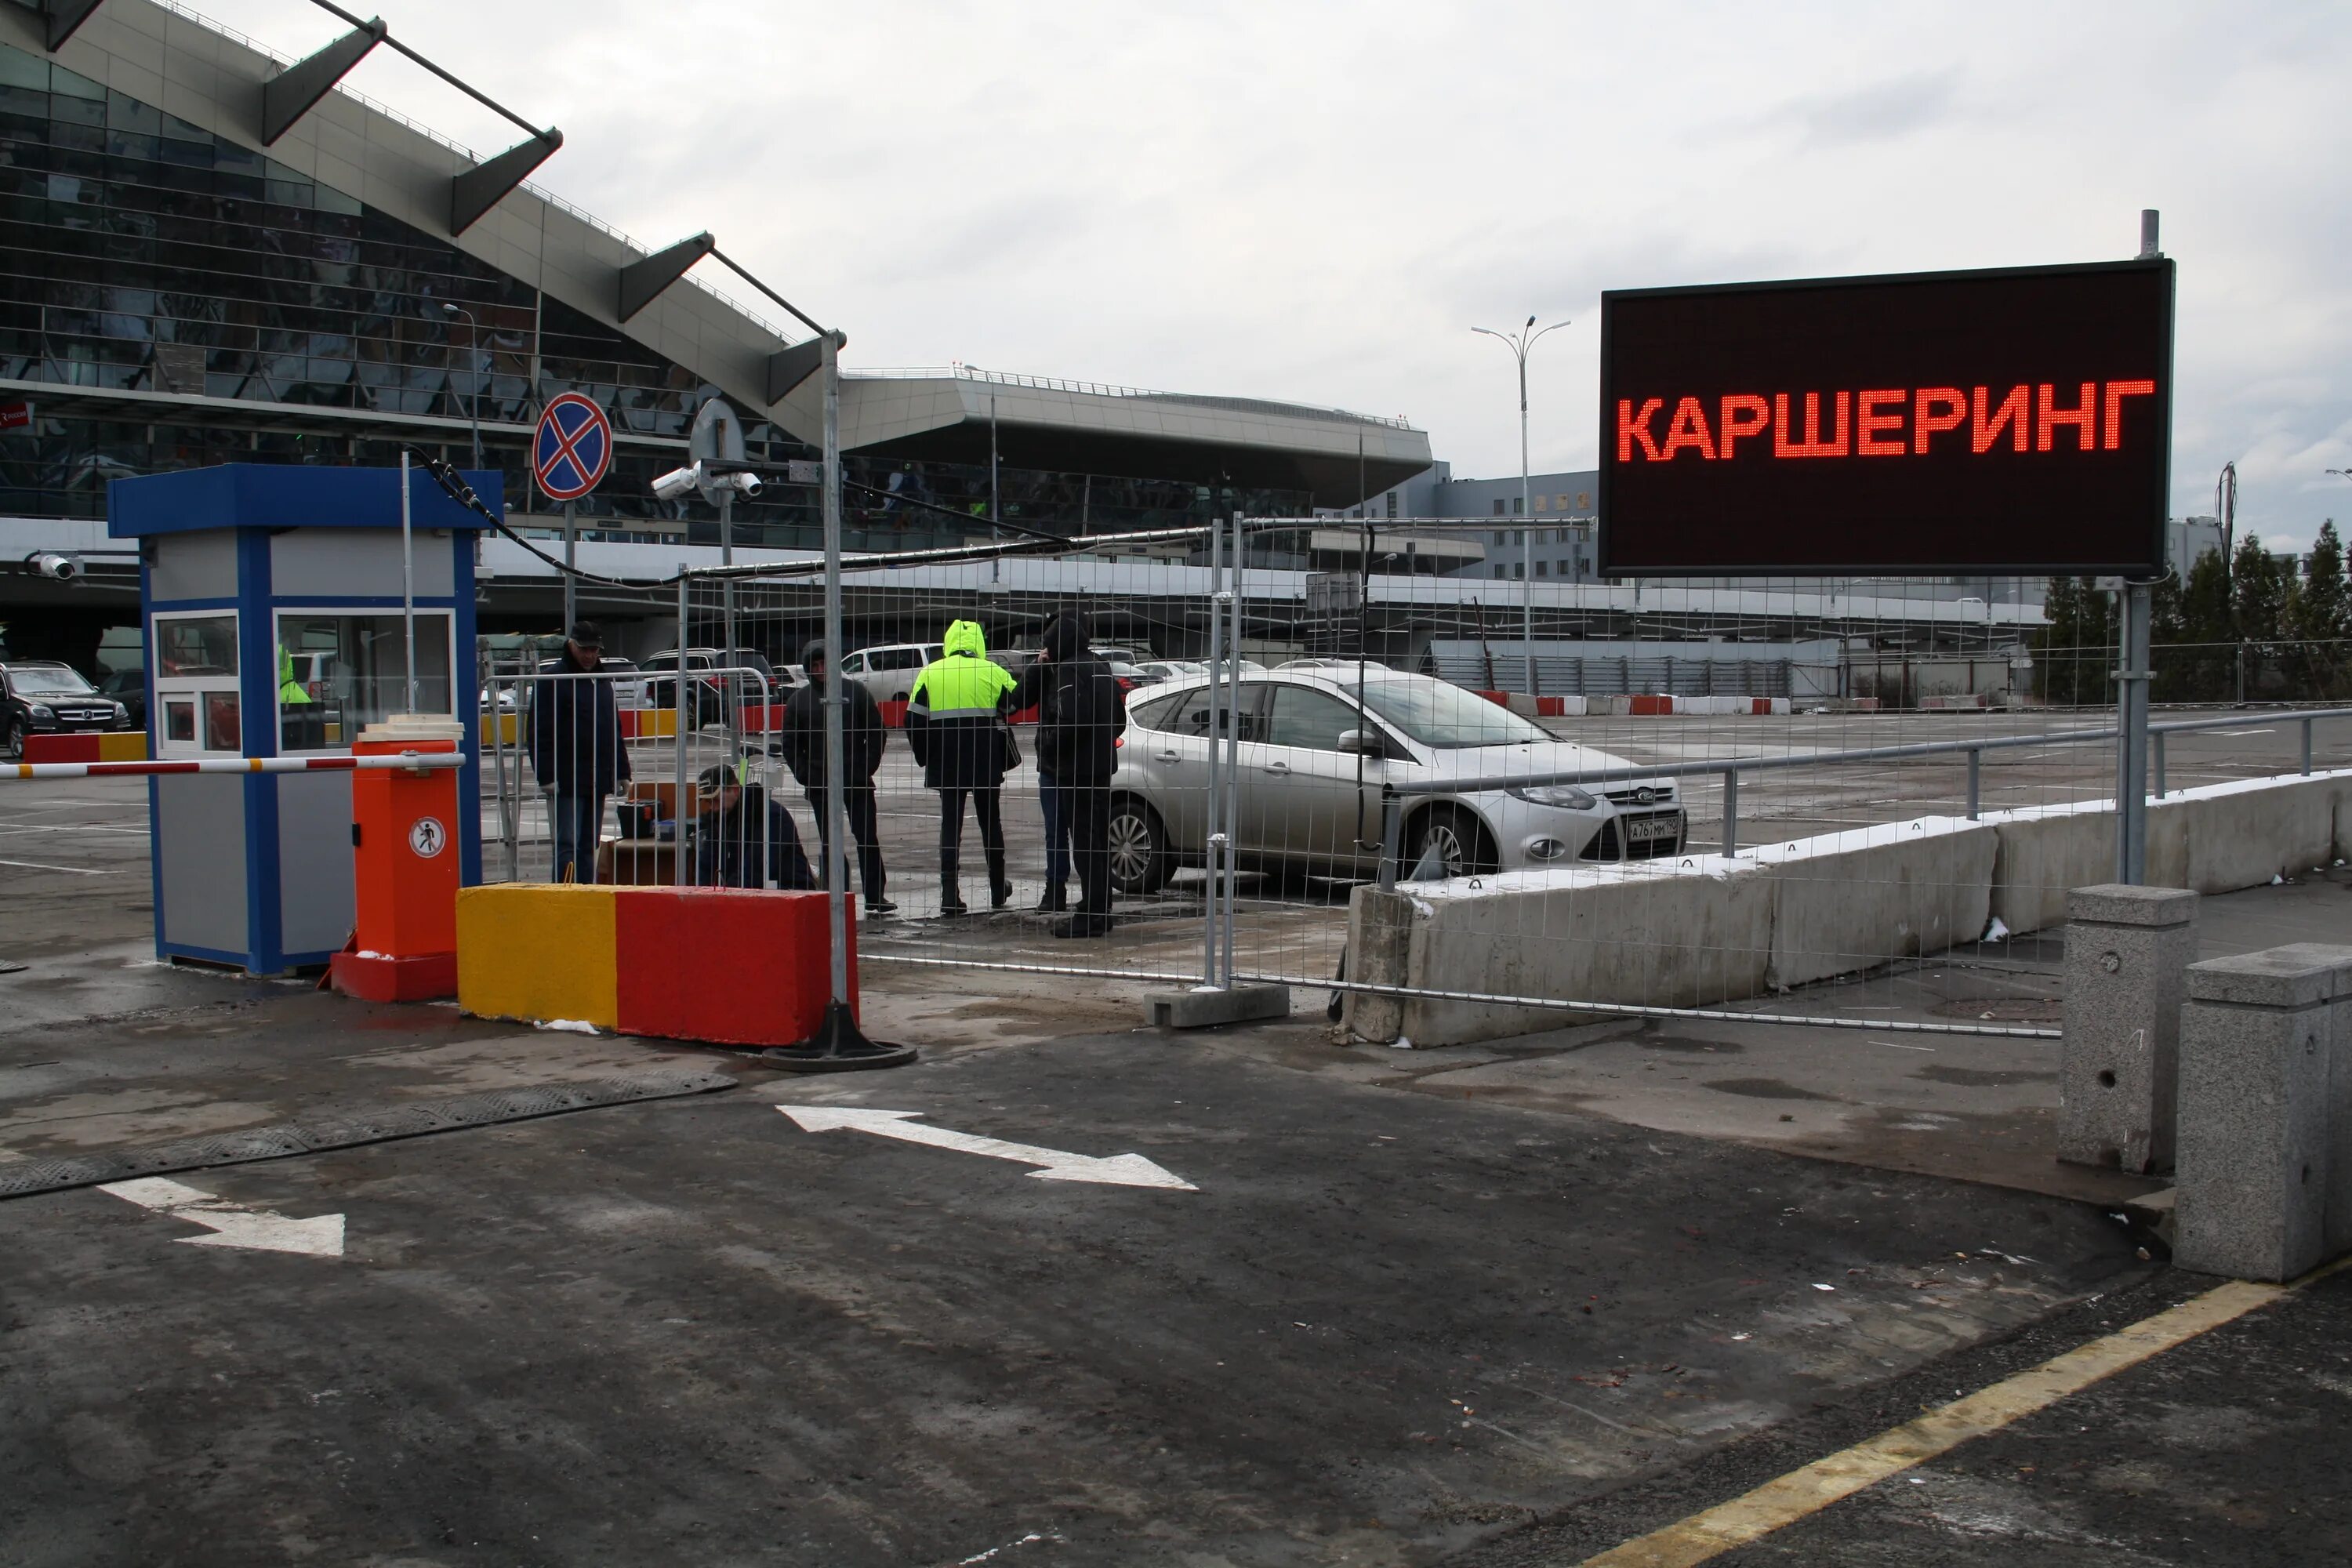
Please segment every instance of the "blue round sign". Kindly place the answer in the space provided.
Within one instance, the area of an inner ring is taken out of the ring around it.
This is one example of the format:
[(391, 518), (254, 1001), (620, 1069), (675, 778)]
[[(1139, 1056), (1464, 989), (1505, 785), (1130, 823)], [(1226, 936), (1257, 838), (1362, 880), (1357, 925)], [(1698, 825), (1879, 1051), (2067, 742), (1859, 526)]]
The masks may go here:
[(599, 484), (609, 469), (613, 449), (612, 431), (604, 412), (582, 394), (566, 392), (548, 401), (540, 418), (534, 440), (533, 468), (540, 489), (553, 501), (572, 501), (585, 496)]

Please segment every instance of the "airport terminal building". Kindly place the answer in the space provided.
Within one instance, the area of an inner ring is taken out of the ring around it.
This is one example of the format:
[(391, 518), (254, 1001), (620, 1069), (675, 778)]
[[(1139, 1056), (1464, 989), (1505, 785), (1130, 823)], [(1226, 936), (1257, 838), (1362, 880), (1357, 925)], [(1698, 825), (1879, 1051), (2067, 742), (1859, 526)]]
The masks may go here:
[[(772, 398), (772, 359), (813, 333), (762, 319), (685, 274), (718, 248), (709, 235), (649, 247), (522, 182), (562, 139), (544, 130), (487, 159), (334, 84), (381, 39), (363, 29), (299, 62), (156, 0), (0, 0), (0, 611), (15, 654), (88, 658), (105, 626), (135, 625), (136, 561), (104, 537), (105, 483), (115, 478), (227, 462), (391, 465), (404, 444), (470, 468), (476, 431), (518, 528), (553, 524), (530, 481), (527, 446), (541, 406), (559, 393), (582, 393), (611, 416), (616, 448), (611, 475), (579, 509), (583, 536), (603, 546), (642, 545), (648, 582), (718, 542), (718, 513), (701, 500), (657, 501), (650, 480), (681, 462), (696, 410), (721, 395), (742, 414), (751, 456), (780, 468), (819, 455), (817, 380)], [(1429, 438), (1404, 420), (1238, 396), (1187, 395), (971, 370), (866, 371), (855, 366), (857, 323), (832, 321), (850, 337), (842, 402), (846, 544), (854, 550), (920, 548), (988, 535), (992, 495), (1005, 521), (1056, 532), (1130, 531), (1234, 511), (1299, 516), (1353, 504), (1429, 468)], [(734, 542), (748, 552), (817, 547), (816, 487), (779, 482), (734, 508)], [(489, 578), (484, 629), (551, 629), (547, 582)], [(78, 553), (84, 576), (68, 586), (24, 566), (37, 550)]]

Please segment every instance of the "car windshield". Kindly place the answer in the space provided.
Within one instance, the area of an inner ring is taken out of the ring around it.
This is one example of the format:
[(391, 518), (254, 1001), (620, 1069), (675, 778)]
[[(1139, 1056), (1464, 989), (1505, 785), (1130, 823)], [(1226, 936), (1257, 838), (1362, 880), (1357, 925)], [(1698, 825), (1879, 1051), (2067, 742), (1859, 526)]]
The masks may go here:
[(65, 697), (92, 695), (95, 689), (78, 673), (68, 668), (20, 668), (9, 672), (9, 681), (15, 691), (21, 695)]
[[(1363, 683), (1362, 695), (1367, 707), (1418, 742), (1439, 750), (1549, 742), (1555, 738), (1536, 724), (1469, 690), (1427, 677), (1381, 679), (1375, 675)], [(1356, 684), (1349, 679), (1345, 685), (1352, 691)]]

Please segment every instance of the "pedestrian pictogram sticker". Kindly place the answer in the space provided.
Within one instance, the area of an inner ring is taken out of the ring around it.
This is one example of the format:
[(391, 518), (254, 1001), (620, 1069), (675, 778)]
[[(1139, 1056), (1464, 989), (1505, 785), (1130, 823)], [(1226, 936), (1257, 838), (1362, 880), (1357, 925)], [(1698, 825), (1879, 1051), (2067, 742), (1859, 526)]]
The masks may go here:
[(606, 416), (595, 403), (577, 393), (564, 392), (547, 401), (538, 423), (533, 447), (533, 468), (540, 488), (552, 500), (569, 502), (592, 492), (609, 470), (613, 449), (612, 430)]
[(420, 858), (430, 858), (437, 856), (446, 845), (446, 831), (443, 824), (435, 817), (425, 816), (415, 820), (410, 830), (409, 842), (413, 851)]

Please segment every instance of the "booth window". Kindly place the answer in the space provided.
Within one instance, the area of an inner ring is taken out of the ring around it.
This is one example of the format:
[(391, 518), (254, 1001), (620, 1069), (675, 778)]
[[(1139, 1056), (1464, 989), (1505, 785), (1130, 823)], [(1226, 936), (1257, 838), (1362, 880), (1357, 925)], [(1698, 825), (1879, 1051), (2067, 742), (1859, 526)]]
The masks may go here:
[(236, 620), (233, 614), (157, 619), (157, 675), (159, 679), (225, 677), (234, 679), (238, 674)]
[(158, 754), (163, 756), (243, 752), (236, 616), (215, 612), (199, 614), (159, 614), (153, 617), (152, 633)]
[(205, 749), (208, 751), (242, 752), (240, 699), (236, 692), (210, 691), (202, 694), (204, 711)]
[[(404, 618), (400, 614), (280, 611), (278, 616), (279, 750), (284, 752), (349, 747), (366, 726), (410, 709)], [(417, 712), (451, 714), (451, 617), (447, 611), (418, 612), (415, 617), (418, 670)]]

